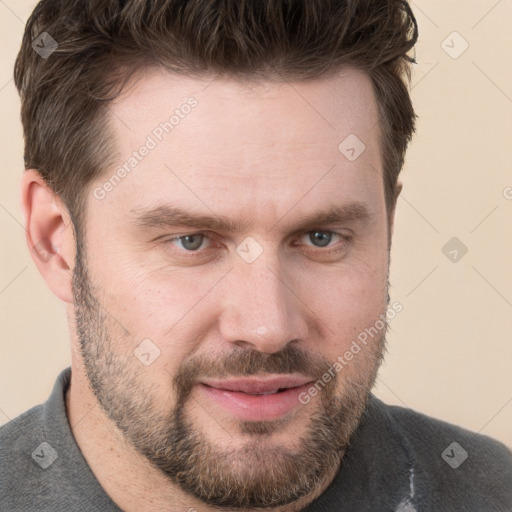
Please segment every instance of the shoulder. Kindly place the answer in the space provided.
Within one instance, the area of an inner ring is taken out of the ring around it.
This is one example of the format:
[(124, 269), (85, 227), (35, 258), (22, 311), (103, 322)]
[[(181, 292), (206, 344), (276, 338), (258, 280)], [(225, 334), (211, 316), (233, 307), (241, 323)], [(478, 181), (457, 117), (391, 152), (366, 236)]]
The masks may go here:
[(5, 443), (16, 440), (20, 435), (23, 432), (28, 428), (37, 428), (38, 426), (42, 426), (42, 413), (43, 407), (41, 403), (24, 412), (0, 427), (0, 450), (5, 448)]
[(379, 401), (380, 407), (397, 433), (405, 449), (409, 452), (416, 481), (418, 495), (429, 493), (439, 507), (446, 506), (446, 496), (450, 497), (454, 504), (458, 502), (461, 506), (458, 510), (512, 511), (512, 451), (502, 443), (488, 436), (477, 433), (404, 407), (386, 405)]
[(7, 470), (5, 462), (11, 459), (11, 464), (16, 464), (18, 457), (21, 453), (26, 453), (30, 456), (32, 452), (37, 446), (32, 446), (34, 440), (38, 438), (44, 431), (43, 418), (43, 405), (41, 404), (31, 408), (10, 421), (4, 425), (0, 427), (0, 449), (1, 459), (4, 463), (0, 470)]
[(0, 475), (0, 508), (8, 510), (22, 510), (17, 503), (19, 497), (26, 493), (28, 485), (32, 486), (40, 477), (38, 462), (44, 465), (49, 459), (44, 456), (44, 451), (37, 440), (44, 438), (43, 405), (37, 405), (0, 427)]
[(102, 511), (120, 511), (102, 488), (87, 464), (73, 436), (67, 417), (65, 399), (65, 394), (70, 381), (71, 369), (66, 367), (57, 378), (52, 391), (46, 402), (29, 409), (0, 428), (0, 510), (31, 512), (45, 510), (53, 512), (75, 510)]
[(383, 404), (389, 416), (396, 426), (407, 439), (418, 454), (425, 456), (430, 460), (433, 454), (437, 454), (436, 459), (455, 470), (455, 466), (461, 467), (471, 459), (477, 460), (485, 468), (498, 466), (503, 470), (507, 469), (512, 475), (512, 452), (507, 446), (493, 438), (474, 432), (453, 424), (404, 407), (387, 405)]

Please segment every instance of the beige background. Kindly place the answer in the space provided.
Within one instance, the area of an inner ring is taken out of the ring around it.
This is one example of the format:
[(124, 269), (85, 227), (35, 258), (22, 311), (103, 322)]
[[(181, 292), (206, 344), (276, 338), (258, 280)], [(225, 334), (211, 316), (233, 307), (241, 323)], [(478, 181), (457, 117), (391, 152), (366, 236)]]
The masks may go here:
[[(402, 179), (405, 185), (398, 207), (392, 258), (390, 298), (403, 304), (403, 310), (391, 323), (388, 352), (375, 392), (387, 403), (403, 405), (497, 438), (512, 446), (512, 144), (512, 0), (419, 0), (412, 4), (421, 29), (412, 87), (413, 100), (419, 115), (418, 132), (410, 149)], [(12, 79), (12, 67), (20, 43), (24, 24), (36, 2), (23, 0), (0, 0), (1, 65), (0, 70), (0, 134), (2, 173), (0, 195), (1, 250), (0, 255), (0, 345), (0, 425), (47, 398), (58, 372), (69, 364), (68, 333), (63, 304), (50, 292), (32, 261), (25, 242), (18, 184), (23, 168), (19, 102)], [(444, 245), (455, 236), (469, 249), (455, 264), (441, 252)], [(470, 46), (456, 59), (465, 45)]]

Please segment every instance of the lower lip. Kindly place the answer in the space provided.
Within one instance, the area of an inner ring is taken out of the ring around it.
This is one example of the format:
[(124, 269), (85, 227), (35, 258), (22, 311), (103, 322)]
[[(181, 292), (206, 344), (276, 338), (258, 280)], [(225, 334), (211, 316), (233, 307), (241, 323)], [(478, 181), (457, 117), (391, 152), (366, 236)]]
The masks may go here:
[(304, 392), (309, 388), (311, 383), (297, 387), (287, 389), (287, 390), (273, 394), (265, 395), (252, 395), (241, 392), (231, 391), (216, 388), (202, 384), (198, 385), (207, 397), (241, 420), (250, 421), (270, 421), (280, 419), (287, 414), (300, 405), (299, 398), (300, 393)]

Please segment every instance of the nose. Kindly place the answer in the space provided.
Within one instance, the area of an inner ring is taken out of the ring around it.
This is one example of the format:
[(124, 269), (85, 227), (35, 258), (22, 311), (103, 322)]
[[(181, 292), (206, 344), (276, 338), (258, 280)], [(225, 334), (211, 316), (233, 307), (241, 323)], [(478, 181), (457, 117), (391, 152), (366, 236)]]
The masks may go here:
[(294, 284), (288, 272), (284, 272), (279, 262), (271, 265), (264, 261), (258, 261), (251, 264), (242, 262), (230, 272), (229, 280), (226, 284), (223, 308), (220, 318), (220, 328), (223, 339), (238, 346), (252, 349), (267, 353), (278, 352), (290, 342), (306, 339), (308, 335), (307, 306), (298, 288)]

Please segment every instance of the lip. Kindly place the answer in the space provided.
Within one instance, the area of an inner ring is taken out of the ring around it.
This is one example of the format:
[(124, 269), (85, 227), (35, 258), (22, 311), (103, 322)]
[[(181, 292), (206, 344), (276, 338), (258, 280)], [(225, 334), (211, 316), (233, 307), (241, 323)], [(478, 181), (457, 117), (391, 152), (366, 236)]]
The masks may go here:
[[(250, 378), (223, 380), (209, 379), (203, 379), (198, 386), (205, 397), (239, 419), (246, 421), (270, 421), (279, 419), (290, 413), (300, 404), (299, 397), (300, 393), (305, 392), (313, 381), (310, 377), (298, 376), (277, 376), (269, 378)], [(249, 394), (252, 393), (268, 393), (280, 389), (278, 393), (270, 394)]]
[(311, 377), (297, 376), (284, 376), (283, 375), (263, 379), (255, 377), (251, 378), (245, 378), (224, 380), (212, 379), (203, 379), (201, 383), (218, 389), (222, 389), (228, 391), (235, 391), (247, 393), (261, 393), (268, 392), (280, 389), (299, 387), (312, 381)]

